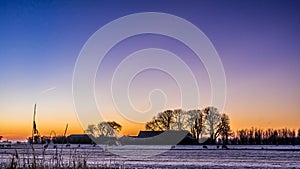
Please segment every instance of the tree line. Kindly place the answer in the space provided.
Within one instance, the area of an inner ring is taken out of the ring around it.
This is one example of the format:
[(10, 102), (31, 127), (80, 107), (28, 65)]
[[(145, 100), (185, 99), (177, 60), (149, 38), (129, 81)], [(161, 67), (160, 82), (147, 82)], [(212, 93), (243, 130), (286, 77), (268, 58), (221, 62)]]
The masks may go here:
[(147, 122), (145, 126), (146, 130), (158, 131), (173, 130), (187, 130), (194, 138), (198, 139), (202, 137), (208, 137), (208, 143), (214, 143), (219, 136), (225, 144), (228, 140), (228, 138), (231, 134), (230, 120), (228, 115), (224, 113), (221, 114), (217, 108), (212, 106), (210, 106), (203, 109), (189, 110), (186, 111), (181, 109), (170, 110), (166, 110), (153, 117), (151, 121)]
[[(296, 131), (287, 128), (279, 129), (258, 129), (253, 127), (249, 129), (243, 129), (233, 132), (230, 126), (230, 119), (228, 115), (224, 113), (220, 113), (216, 107), (208, 106), (203, 109), (187, 110), (178, 109), (162, 111), (145, 124), (145, 129), (150, 131), (185, 130), (189, 132), (192, 137), (198, 140), (202, 139), (206, 140), (203, 144), (214, 144), (218, 143), (227, 144), (239, 144), (243, 145), (248, 144), (300, 144), (300, 127), (298, 130), (296, 136)], [(103, 137), (117, 137), (122, 128), (120, 124), (114, 121), (110, 121), (106, 122), (101, 122), (98, 124), (94, 124), (88, 125), (86, 132), (98, 138)]]
[[(166, 110), (162, 112), (158, 113), (158, 115), (154, 116), (152, 120), (146, 123), (145, 128), (147, 130), (157, 131), (176, 130), (187, 130), (194, 138), (198, 139), (208, 134), (209, 134), (209, 140), (213, 143), (217, 137), (221, 137), (224, 142), (227, 142), (229, 136), (231, 132), (229, 117), (227, 114), (223, 114), (219, 113), (218, 109), (214, 107), (210, 106), (205, 108), (202, 110), (199, 109), (186, 111), (181, 109), (170, 110)], [(114, 121), (110, 121), (106, 122), (101, 122), (97, 125), (93, 124), (87, 126), (86, 132), (96, 137), (104, 136), (105, 137), (115, 137), (121, 131), (122, 127), (121, 125)]]
[(270, 128), (265, 130), (252, 127), (252, 128), (248, 129), (244, 129), (238, 130), (234, 133), (232, 133), (232, 138), (229, 140), (230, 144), (254, 145), (261, 145), (261, 144), (265, 145), (269, 144), (276, 145), (299, 145), (300, 143), (300, 127), (298, 130), (296, 136), (296, 130), (294, 129), (280, 128), (282, 129), (274, 129)]

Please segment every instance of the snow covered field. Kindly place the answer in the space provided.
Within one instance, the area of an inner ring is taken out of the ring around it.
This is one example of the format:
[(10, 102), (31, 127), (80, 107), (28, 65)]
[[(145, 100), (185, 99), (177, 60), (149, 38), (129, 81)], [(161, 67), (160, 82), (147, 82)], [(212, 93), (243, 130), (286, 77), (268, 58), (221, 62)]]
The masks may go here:
[(50, 167), (56, 166), (59, 161), (60, 167), (65, 167), (74, 165), (78, 165), (92, 167), (131, 168), (193, 168), (197, 167), (224, 168), (251, 168), (255, 167), (264, 168), (300, 168), (300, 146), (271, 146), (267, 145), (253, 146), (249, 145), (245, 146), (228, 146), (228, 150), (217, 149), (216, 146), (208, 146), (204, 150), (203, 146), (178, 146), (174, 147), (168, 146), (110, 146), (98, 145), (94, 147), (93, 145), (72, 145), (69, 147), (58, 145), (55, 149), (54, 145), (49, 145), (45, 150), (42, 145), (34, 145), (33, 148), (29, 145), (12, 145), (12, 147), (0, 147), (0, 167), (4, 168), (11, 164), (13, 158), (18, 168), (32, 164), (35, 156), (35, 163)]

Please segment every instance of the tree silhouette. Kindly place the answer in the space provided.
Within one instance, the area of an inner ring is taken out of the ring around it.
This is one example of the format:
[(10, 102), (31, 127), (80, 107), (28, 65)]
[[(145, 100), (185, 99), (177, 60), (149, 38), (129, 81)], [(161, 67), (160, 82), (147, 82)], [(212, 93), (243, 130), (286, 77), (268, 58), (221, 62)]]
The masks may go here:
[(204, 127), (204, 116), (201, 110), (193, 110), (185, 111), (181, 109), (177, 109), (173, 110), (167, 110), (160, 113), (156, 116), (154, 116), (152, 120), (146, 123), (145, 127), (147, 131), (148, 130), (157, 131), (157, 130), (161, 131), (170, 130), (168, 129), (179, 130), (189, 130), (192, 136), (195, 138), (199, 139), (200, 135), (203, 131)]
[(201, 110), (190, 110), (186, 112), (187, 116), (187, 120), (186, 122), (188, 127), (190, 131), (190, 132), (194, 138), (199, 139), (200, 135), (202, 132), (204, 127), (204, 123), (203, 114)]
[(108, 121), (107, 124), (116, 132), (120, 132), (122, 128), (122, 126), (118, 123), (114, 121)]
[(228, 144), (228, 136), (229, 136), (231, 132), (230, 123), (229, 116), (224, 113), (221, 116), (219, 124), (217, 126), (217, 131), (216, 133), (222, 137), (223, 144)]
[(152, 120), (149, 122), (147, 122), (145, 126), (146, 130), (154, 130), (152, 131), (159, 130), (169, 130), (174, 122), (175, 122), (175, 118), (174, 114), (172, 110), (167, 110), (160, 113), (156, 116), (154, 116)]
[(259, 129), (256, 129), (255, 127), (255, 144), (262, 144), (262, 136), (263, 130)]
[(97, 129), (96, 125), (92, 124), (89, 124), (91, 125), (88, 125), (87, 130), (86, 128), (85, 132), (94, 135), (92, 136), (97, 136)]
[(106, 122), (103, 121), (96, 125), (93, 124), (89, 125), (88, 126), (86, 130), (85, 129), (86, 133), (87, 133), (91, 134), (96, 137), (99, 136), (104, 136), (109, 137), (116, 136), (118, 132), (120, 132), (122, 128), (122, 126), (118, 123), (114, 121), (110, 121)]
[(97, 125), (98, 131), (99, 131), (99, 135), (108, 136), (116, 136), (117, 132), (119, 132), (121, 130), (122, 126), (116, 122), (114, 121), (110, 122), (110, 121), (106, 122), (102, 122)]
[(203, 111), (204, 115), (206, 130), (207, 128), (209, 135), (210, 133), (210, 138), (212, 142), (214, 142), (216, 138), (216, 132), (218, 123), (219, 124), (221, 116), (217, 108), (210, 106), (211, 107), (206, 107)]
[[(175, 130), (188, 130), (194, 138), (199, 139), (202, 134), (209, 134), (210, 139), (210, 143), (215, 143), (216, 138), (222, 138), (224, 144), (251, 144), (255, 145), (260, 144), (276, 144), (293, 145), (300, 144), (300, 127), (297, 131), (293, 129), (292, 130), (287, 128), (275, 129), (270, 128), (266, 129), (260, 129), (253, 127), (249, 129), (245, 129), (237, 130), (235, 134), (231, 131), (230, 122), (230, 117), (226, 114), (220, 114), (217, 108), (211, 106), (205, 108), (202, 110), (191, 110), (185, 111), (181, 109), (170, 110), (166, 110), (160, 113), (156, 116), (154, 116), (152, 120), (146, 123), (146, 129), (156, 131), (158, 130), (163, 131), (172, 129)], [(93, 130), (93, 125), (89, 127)]]
[(262, 144), (266, 145), (270, 144), (277, 145), (293, 145), (300, 144), (299, 129), (298, 132), (298, 137), (296, 136), (296, 132), (293, 128), (292, 130), (287, 128), (277, 129), (275, 129), (269, 128), (265, 130), (253, 128), (249, 129), (244, 129), (236, 131), (237, 135), (232, 140), (231, 138), (232, 144)]
[(186, 126), (186, 119), (187, 115), (186, 113), (188, 112), (181, 110), (183, 109), (175, 109), (173, 112), (174, 123), (171, 126), (172, 129), (179, 130), (184, 130)]

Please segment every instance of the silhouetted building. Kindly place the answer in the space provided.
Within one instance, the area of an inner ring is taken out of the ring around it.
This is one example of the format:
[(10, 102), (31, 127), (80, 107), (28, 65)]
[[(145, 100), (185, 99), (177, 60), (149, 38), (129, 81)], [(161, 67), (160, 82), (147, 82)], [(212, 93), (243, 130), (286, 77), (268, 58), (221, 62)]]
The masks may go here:
[(90, 138), (88, 134), (71, 134), (71, 135), (67, 137), (67, 142), (71, 144), (93, 144), (93, 142), (91, 138)]
[(198, 141), (190, 135), (188, 131), (183, 130), (179, 131), (171, 130), (167, 130), (169, 131), (140, 131), (138, 135), (139, 136), (131, 136), (123, 137), (118, 140), (120, 140), (122, 144), (129, 144), (136, 145), (134, 144), (141, 145), (176, 145), (174, 144), (183, 145), (193, 145), (198, 144)]
[(140, 131), (137, 137), (138, 138), (143, 138), (154, 137), (158, 135), (163, 133), (165, 131)]

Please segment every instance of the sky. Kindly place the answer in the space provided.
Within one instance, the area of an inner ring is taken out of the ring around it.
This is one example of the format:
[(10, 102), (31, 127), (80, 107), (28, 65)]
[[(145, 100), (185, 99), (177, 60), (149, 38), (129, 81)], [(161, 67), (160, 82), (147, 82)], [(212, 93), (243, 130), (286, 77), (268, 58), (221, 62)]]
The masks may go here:
[[(287, 127), (296, 129), (300, 128), (299, 122), (300, 116), (300, 76), (300, 1), (267, 1), (263, 0), (247, 1), (223, 1), (219, 0), (207, 1), (157, 1), (48, 1), (9, 1), (1, 0), (0, 5), (0, 134), (10, 140), (24, 140), (31, 134), (33, 105), (37, 103), (37, 124), (41, 135), (49, 135), (52, 130), (58, 135), (62, 135), (67, 122), (69, 126), (68, 133), (83, 133), (83, 127), (74, 107), (72, 91), (72, 79), (77, 58), (86, 41), (99, 29), (106, 24), (118, 18), (131, 14), (143, 12), (162, 12), (178, 16), (190, 22), (199, 28), (209, 39), (218, 53), (224, 67), (226, 77), (227, 91), (225, 106), (223, 112), (230, 115), (232, 129), (249, 128), (253, 126), (260, 128), (276, 128)], [(134, 135), (140, 130), (144, 130), (144, 124), (132, 122), (118, 113), (108, 96), (110, 91), (109, 80), (116, 68), (126, 56), (136, 51), (147, 48), (161, 48), (177, 54), (190, 68), (195, 75), (201, 97), (200, 109), (210, 104), (211, 94), (210, 81), (204, 66), (191, 50), (180, 42), (169, 37), (150, 34), (131, 37), (122, 41), (111, 49), (99, 67), (95, 81), (95, 93), (100, 111), (105, 120), (115, 120), (123, 125), (123, 134)], [(158, 88), (164, 91), (168, 99), (164, 108), (180, 108), (180, 92), (175, 80), (166, 73), (156, 70), (149, 70), (140, 73), (133, 79), (129, 89), (132, 104), (139, 110), (144, 111), (149, 110), (149, 91)]]

